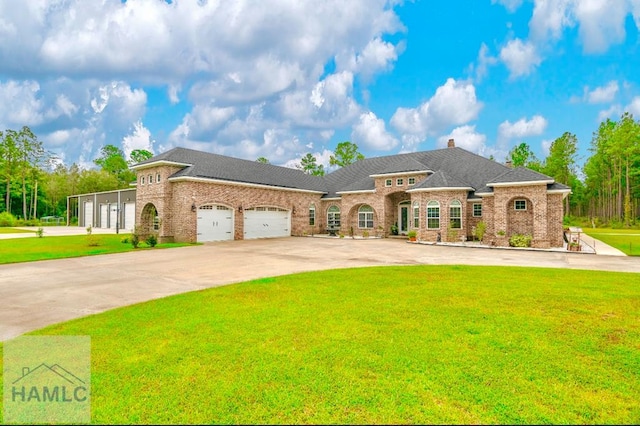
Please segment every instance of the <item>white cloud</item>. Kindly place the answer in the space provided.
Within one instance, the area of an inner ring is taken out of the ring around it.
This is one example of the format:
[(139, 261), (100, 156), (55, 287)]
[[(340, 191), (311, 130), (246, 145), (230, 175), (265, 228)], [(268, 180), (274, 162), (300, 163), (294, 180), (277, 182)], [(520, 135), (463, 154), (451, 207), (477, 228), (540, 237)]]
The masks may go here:
[(151, 138), (151, 132), (143, 125), (142, 121), (137, 121), (134, 125), (133, 133), (125, 136), (122, 141), (122, 148), (126, 158), (129, 158), (131, 152), (137, 149), (146, 150), (153, 153), (154, 151), (153, 146), (155, 141)]
[[(392, 68), (404, 46), (402, 41), (389, 42), (386, 37), (405, 30), (394, 9), (399, 2), (386, 0), (340, 0), (283, 2), (279, 0), (248, 1), (240, 0), (234, 2), (133, 0), (125, 1), (38, 0), (27, 2), (0, 3), (0, 73), (9, 80), (0, 80), (0, 102), (4, 87), (8, 99), (21, 99), (11, 110), (6, 102), (0, 103), (0, 125), (31, 124), (41, 127), (40, 134), (49, 135), (53, 147), (67, 131), (70, 136), (65, 147), (67, 160), (90, 164), (101, 146), (108, 143), (119, 145), (135, 135), (135, 124), (146, 117), (147, 95), (140, 87), (152, 86), (166, 91), (168, 102), (178, 108), (188, 103), (193, 106), (157, 148), (170, 148), (178, 144), (247, 158), (258, 152), (284, 160), (306, 143), (330, 140), (336, 128), (354, 126), (363, 110), (354, 96), (354, 85)], [(272, 137), (284, 153), (266, 141)], [(335, 68), (327, 74), (327, 64), (335, 64)], [(28, 81), (24, 76), (39, 76)]]
[(609, 107), (609, 108), (605, 110), (601, 110), (598, 114), (597, 121), (601, 122), (607, 119), (607, 118), (614, 119), (614, 120), (622, 114), (622, 108), (619, 104), (614, 104)]
[(610, 45), (621, 43), (625, 37), (625, 31), (624, 24), (625, 18), (628, 13), (626, 1), (617, 0), (584, 0), (575, 2), (575, 13), (577, 21), (580, 22), (579, 31), (584, 47), (584, 51), (588, 53), (601, 53), (606, 51)]
[(475, 80), (477, 83), (481, 81), (487, 75), (489, 66), (494, 66), (497, 62), (497, 58), (490, 55), (489, 50), (486, 44), (482, 43), (478, 54), (477, 63), (475, 67)]
[(477, 100), (474, 86), (471, 82), (459, 81), (449, 78), (444, 85), (439, 87), (433, 97), (416, 108), (398, 108), (391, 119), (391, 123), (402, 135), (405, 150), (409, 150), (429, 135), (435, 135), (450, 126), (464, 124), (472, 120), (476, 119), (483, 105)]
[(533, 69), (541, 63), (541, 59), (537, 52), (535, 45), (529, 42), (524, 42), (520, 39), (516, 39), (510, 40), (500, 51), (500, 58), (510, 71), (510, 77), (515, 78), (527, 75), (531, 73)]
[(508, 11), (512, 13), (516, 11), (522, 4), (524, 0), (491, 0), (492, 4), (500, 4), (504, 6)]
[(529, 120), (522, 118), (513, 123), (507, 120), (501, 123), (498, 128), (498, 139), (502, 142), (516, 138), (520, 138), (541, 135), (546, 129), (548, 123), (546, 119), (539, 115), (535, 115)]
[(586, 86), (585, 89), (585, 95), (584, 97), (587, 102), (591, 104), (604, 103), (608, 103), (613, 101), (615, 97), (618, 92), (619, 88), (617, 81), (610, 81), (607, 85), (595, 88), (590, 92)]
[(580, 38), (586, 53), (603, 53), (613, 44), (621, 43), (625, 37), (625, 18), (630, 12), (634, 15), (636, 22), (640, 22), (640, 7), (637, 0), (536, 0), (532, 17), (529, 24), (531, 37), (537, 43), (543, 43), (548, 40), (557, 40), (561, 38), (565, 29), (577, 25)]
[(529, 24), (531, 36), (535, 41), (543, 41), (549, 39), (556, 40), (560, 38), (565, 27), (573, 25), (573, 20), (571, 14), (571, 6), (575, 0), (535, 0), (533, 14)]
[(476, 132), (476, 129), (475, 125), (466, 125), (464, 126), (456, 127), (448, 134), (438, 138), (437, 143), (438, 147), (442, 148), (447, 147), (448, 139), (454, 139), (456, 146), (481, 155), (484, 155), (486, 150), (486, 135)]
[(637, 96), (632, 99), (632, 101), (625, 107), (625, 111), (629, 112), (634, 115), (634, 117), (637, 121), (639, 117), (640, 119), (640, 96)]
[(398, 140), (386, 131), (384, 120), (380, 119), (372, 112), (367, 112), (360, 115), (359, 121), (353, 127), (351, 137), (354, 142), (360, 146), (380, 151), (385, 150), (390, 150), (398, 145)]

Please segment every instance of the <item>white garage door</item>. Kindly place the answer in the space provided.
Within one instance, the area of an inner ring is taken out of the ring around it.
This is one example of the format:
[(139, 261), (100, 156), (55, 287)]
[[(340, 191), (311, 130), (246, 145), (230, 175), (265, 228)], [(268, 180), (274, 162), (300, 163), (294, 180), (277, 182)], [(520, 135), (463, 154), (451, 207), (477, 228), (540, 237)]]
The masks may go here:
[(132, 202), (128, 203), (124, 203), (124, 223), (121, 229), (129, 230), (133, 230), (135, 226), (135, 203)]
[(219, 205), (207, 205), (205, 206), (200, 206), (198, 210), (197, 221), (197, 241), (201, 242), (231, 240), (233, 239), (233, 210), (225, 206)]
[(256, 207), (256, 208), (244, 210), (244, 239), (267, 238), (290, 236), (290, 218), (289, 211), (283, 209), (272, 207)]
[(84, 227), (93, 227), (93, 202), (85, 202), (84, 205)]
[(108, 205), (106, 204), (100, 204), (100, 228), (108, 228)]

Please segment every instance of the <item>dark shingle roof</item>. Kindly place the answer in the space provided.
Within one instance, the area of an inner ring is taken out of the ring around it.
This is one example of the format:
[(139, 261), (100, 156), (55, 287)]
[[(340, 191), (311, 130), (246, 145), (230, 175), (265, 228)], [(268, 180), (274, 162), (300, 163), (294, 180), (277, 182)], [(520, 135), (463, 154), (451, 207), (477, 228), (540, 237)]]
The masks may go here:
[(413, 187), (412, 190), (419, 189), (427, 189), (450, 188), (470, 189), (470, 184), (451, 176), (445, 172), (440, 170), (431, 175), (421, 182)]
[[(416, 185), (413, 189), (440, 188), (472, 188), (476, 192), (492, 192), (491, 184), (539, 181), (553, 181), (552, 178), (525, 168), (511, 169), (501, 164), (460, 148), (455, 147), (436, 150), (377, 157), (360, 160), (322, 177), (308, 175), (299, 170), (182, 148), (176, 148), (137, 164), (134, 168), (161, 161), (166, 161), (186, 165), (183, 169), (175, 173), (172, 177), (196, 177), (321, 192), (325, 193), (324, 197), (336, 197), (338, 192), (373, 190), (375, 185), (374, 175), (422, 171), (434, 171), (432, 175)], [(567, 190), (567, 186), (549, 182), (548, 189)]]
[(548, 176), (524, 167), (519, 167), (510, 169), (504, 173), (491, 179), (487, 183), (488, 185), (506, 183), (540, 182), (552, 182), (555, 180)]
[(190, 165), (173, 174), (170, 178), (185, 177), (196, 177), (280, 187), (325, 192), (322, 178), (306, 174), (300, 170), (267, 164), (183, 148), (176, 148), (137, 164), (136, 167), (146, 164), (162, 161), (167, 161)]

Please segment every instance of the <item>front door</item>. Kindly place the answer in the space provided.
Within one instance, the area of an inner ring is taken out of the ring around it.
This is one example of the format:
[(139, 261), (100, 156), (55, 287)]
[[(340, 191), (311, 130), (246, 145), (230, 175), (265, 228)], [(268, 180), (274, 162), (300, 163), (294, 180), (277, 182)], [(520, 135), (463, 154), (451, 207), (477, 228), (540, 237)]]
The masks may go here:
[(398, 217), (399, 217), (398, 224), (398, 229), (400, 234), (405, 234), (408, 232), (409, 222), (409, 214), (410, 202), (404, 202), (400, 203)]

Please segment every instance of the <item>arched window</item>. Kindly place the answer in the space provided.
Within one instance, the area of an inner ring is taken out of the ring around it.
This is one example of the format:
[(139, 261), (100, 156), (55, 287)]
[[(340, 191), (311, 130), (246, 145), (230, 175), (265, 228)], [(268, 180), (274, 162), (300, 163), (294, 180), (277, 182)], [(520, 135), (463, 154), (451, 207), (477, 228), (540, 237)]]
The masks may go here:
[(419, 217), (420, 213), (419, 202), (418, 203), (417, 201), (413, 203), (413, 228), (419, 229)]
[(315, 204), (311, 204), (309, 208), (309, 224), (310, 226), (314, 226), (315, 224)]
[(440, 229), (440, 205), (438, 201), (429, 201), (427, 205), (427, 229)]
[(327, 228), (330, 230), (335, 230), (340, 228), (340, 208), (334, 205), (328, 208), (327, 215)]
[(362, 229), (368, 229), (373, 228), (373, 217), (374, 211), (372, 207), (368, 205), (364, 205), (359, 208), (358, 213), (358, 227)]
[(462, 229), (462, 206), (461, 202), (457, 200), (453, 200), (450, 204), (449, 221), (450, 219), (450, 229)]

